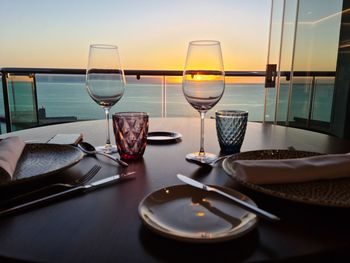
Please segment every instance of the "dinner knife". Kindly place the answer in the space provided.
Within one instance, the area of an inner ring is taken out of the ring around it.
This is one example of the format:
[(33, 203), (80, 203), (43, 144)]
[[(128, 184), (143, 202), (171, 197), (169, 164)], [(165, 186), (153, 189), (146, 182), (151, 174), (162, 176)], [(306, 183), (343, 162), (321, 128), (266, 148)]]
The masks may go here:
[(281, 219), (280, 218), (272, 214), (253, 205), (233, 196), (226, 193), (214, 187), (211, 187), (195, 180), (186, 176), (179, 174), (177, 174), (177, 178), (182, 181), (194, 187), (207, 191), (215, 192), (233, 201), (242, 208), (259, 216), (265, 219), (272, 221), (278, 221)]
[(132, 179), (136, 177), (130, 176), (136, 172), (131, 172), (124, 174), (119, 174), (95, 181), (88, 184), (82, 185), (60, 192), (27, 202), (10, 208), (6, 209), (0, 211), (0, 216), (3, 216), (29, 208), (58, 199), (64, 196), (67, 196), (74, 193), (84, 193), (89, 192), (108, 185), (129, 179)]

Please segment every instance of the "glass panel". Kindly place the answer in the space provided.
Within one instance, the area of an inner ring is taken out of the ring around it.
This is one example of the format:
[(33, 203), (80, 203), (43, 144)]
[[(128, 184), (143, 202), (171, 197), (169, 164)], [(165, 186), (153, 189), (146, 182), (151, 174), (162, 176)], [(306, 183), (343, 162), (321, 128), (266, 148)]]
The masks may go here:
[(272, 9), (270, 30), (270, 34), (269, 55), (269, 63), (272, 64), (277, 64), (279, 63), (280, 43), (281, 38), (282, 22), (283, 16), (284, 0), (272, 0)]
[[(85, 88), (85, 75), (37, 75), (36, 79), (38, 96), (39, 118), (39, 123), (43, 125), (51, 123), (56, 123), (69, 122), (79, 120), (83, 120), (104, 119), (104, 111), (89, 96)], [(119, 111), (144, 111), (149, 113), (153, 117), (157, 117), (161, 116), (161, 91), (162, 77), (142, 77), (138, 81), (134, 75), (127, 78), (127, 85), (122, 99), (115, 105), (111, 108), (111, 113)]]
[[(342, 0), (329, 1), (327, 0), (299, 0), (299, 6), (294, 58), (294, 64), (293, 71), (316, 72), (328, 71), (335, 72), (337, 59), (342, 5)], [(313, 129), (324, 130), (324, 128), (329, 126), (333, 97), (334, 81), (321, 81), (321, 78), (304, 77), (306, 78), (294, 78), (291, 96), (289, 122), (293, 125)]]
[[(335, 73), (339, 38), (342, 4), (342, 0), (329, 1), (325, 0), (272, 0), (273, 6), (271, 17), (269, 60), (269, 64), (277, 64), (280, 71), (291, 72), (291, 80), (283, 76), (277, 80), (277, 90), (274, 94), (273, 89), (266, 89), (266, 120), (271, 122), (273, 114), (273, 96), (275, 93), (278, 102), (276, 106), (277, 114), (276, 119), (277, 123), (325, 131), (324, 127), (329, 126), (332, 107), (334, 81), (317, 76), (317, 72), (329, 71)], [(312, 74), (307, 72), (315, 72), (317, 77), (300, 77), (300, 72), (307, 76)], [(277, 44), (281, 43), (281, 49)], [(278, 36), (282, 37), (279, 41)]]
[(330, 127), (331, 114), (333, 93), (334, 89), (334, 78), (320, 77), (316, 78), (310, 77), (305, 77), (303, 78), (294, 78), (291, 100), (289, 121), (291, 126), (300, 127), (306, 127), (323, 131), (327, 131)]
[[(295, 29), (295, 25), (297, 10), (297, 0), (291, 0), (289, 1), (284, 1), (283, 22), (283, 28), (281, 32), (281, 45), (279, 61), (279, 65), (278, 69), (282, 72), (287, 72), (289, 73), (292, 67), (292, 60), (293, 48)], [(276, 96), (278, 96), (276, 121), (279, 123), (282, 123), (287, 121), (288, 104), (289, 88), (291, 84), (289, 79), (283, 76), (279, 77), (277, 90), (278, 89)]]
[(7, 79), (8, 95), (9, 99), (9, 103), (11, 122), (11, 127), (12, 131), (24, 129), (37, 126), (37, 119), (36, 102), (34, 86), (34, 81), (33, 77), (29, 76), (20, 76), (10, 75)]
[(332, 112), (330, 132), (332, 134), (339, 137), (349, 139), (350, 137), (350, 84), (349, 86), (350, 80), (350, 33), (350, 11), (350, 1), (343, 1), (341, 24), (340, 32), (339, 37), (339, 42), (337, 64), (334, 85), (333, 97), (332, 106)]
[[(271, 21), (270, 43), (269, 56), (269, 64), (278, 64), (277, 68), (279, 72), (284, 71), (290, 72), (292, 65), (292, 59), (296, 17), (297, 11), (297, 0), (287, 0), (289, 1), (274, 0), (273, 5)], [(290, 83), (284, 79), (286, 78), (278, 74), (277, 85), (276, 90), (270, 89), (266, 89), (266, 112), (265, 121), (273, 121), (275, 116), (275, 107), (277, 107), (276, 112), (277, 112), (276, 121), (280, 123), (287, 120), (288, 94), (288, 87)], [(273, 100), (274, 97), (277, 104)]]
[(289, 125), (299, 127), (307, 126), (308, 114), (309, 116), (311, 90), (312, 78), (299, 78), (293, 77), (293, 86), (291, 90), (290, 89), (291, 94), (291, 98), (289, 116)]
[[(249, 120), (254, 121), (262, 121), (263, 117), (264, 95), (264, 78), (258, 77), (251, 78), (247, 77), (226, 77), (226, 85), (224, 95), (216, 106), (208, 112), (207, 117), (214, 116), (217, 109), (228, 109), (245, 110), (249, 112)], [(192, 108), (185, 98), (182, 92), (181, 77), (166, 77), (167, 85), (166, 89), (167, 93), (166, 103), (167, 101), (167, 117), (198, 117), (198, 112)]]
[(331, 120), (332, 102), (333, 95), (334, 89), (335, 78), (322, 78), (320, 77), (315, 79), (315, 87), (313, 101), (312, 116), (312, 120), (317, 121), (320, 125), (323, 124), (325, 125), (328, 124), (327, 127), (328, 127)]
[(266, 106), (265, 121), (268, 122), (273, 122), (275, 118), (274, 116), (275, 116), (276, 98), (276, 88), (267, 88), (265, 89), (266, 99)]
[(265, 92), (264, 83), (265, 78), (257, 77), (226, 77), (226, 85), (224, 94), (222, 98), (219, 102), (213, 109), (210, 115), (214, 115), (214, 111), (221, 109), (240, 110), (244, 110), (249, 112), (248, 117), (249, 121), (263, 121), (264, 103), (264, 90)]
[(292, 66), (292, 62), (293, 48), (295, 29), (295, 25), (297, 10), (297, 0), (286, 0), (285, 3), (284, 17), (283, 26), (282, 47), (281, 47), (280, 70), (283, 71), (290, 71)]
[[(182, 86), (181, 82), (183, 77), (175, 77), (168, 76), (166, 79), (166, 117), (198, 117), (199, 115), (198, 111), (193, 108), (186, 100), (182, 90)], [(210, 115), (206, 116), (207, 117)]]
[[(215, 111), (220, 109), (241, 110), (249, 111), (249, 121), (263, 121), (264, 97), (264, 78), (260, 77), (226, 77), (226, 86), (223, 96), (217, 105), (208, 112), (207, 117), (215, 116)], [(198, 117), (198, 112), (192, 108), (183, 95), (181, 83), (174, 83), (173, 78), (171, 77), (167, 77), (167, 117)]]
[[(55, 123), (59, 123), (75, 121), (78, 119), (88, 119), (87, 116), (94, 116), (95, 112), (93, 107), (87, 107), (90, 99), (86, 92), (84, 87), (85, 77), (76, 75), (36, 75), (36, 80), (38, 104), (39, 125), (45, 125)], [(103, 112), (101, 116), (103, 117)], [(97, 115), (97, 108), (96, 113)]]
[(290, 81), (288, 81), (283, 77), (284, 78), (280, 78), (279, 89), (279, 96), (277, 113), (276, 120), (278, 124), (286, 125), (287, 114), (288, 102), (288, 97), (289, 91)]
[(342, 6), (342, 0), (300, 0), (297, 28), (297, 33), (295, 46), (294, 71), (335, 71), (337, 58)]
[[(284, 0), (271, 0), (272, 5), (271, 14), (269, 43), (268, 58), (268, 64), (274, 64), (279, 65), (280, 47), (281, 35), (283, 12), (284, 4)], [(265, 92), (266, 100), (266, 106), (265, 121), (270, 122), (274, 121), (275, 117), (275, 113), (276, 101), (277, 92), (276, 91), (277, 87), (273, 88), (266, 88)]]
[(118, 111), (140, 111), (147, 112), (152, 117), (162, 117), (162, 91), (163, 77), (155, 76), (141, 76), (139, 80), (134, 76), (128, 76), (126, 82), (127, 80), (127, 85), (123, 96), (121, 100), (111, 110)]

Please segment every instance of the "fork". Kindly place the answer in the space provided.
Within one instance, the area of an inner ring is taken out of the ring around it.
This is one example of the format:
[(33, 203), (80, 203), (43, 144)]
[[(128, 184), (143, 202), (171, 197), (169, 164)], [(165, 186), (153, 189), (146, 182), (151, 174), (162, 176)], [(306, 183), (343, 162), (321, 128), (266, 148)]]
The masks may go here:
[(222, 155), (224, 156), (220, 156), (209, 162), (206, 162), (195, 159), (187, 160), (190, 162), (191, 162), (201, 165), (201, 166), (214, 167), (216, 163), (233, 155)]
[(72, 183), (59, 183), (51, 184), (29, 192), (19, 195), (10, 199), (5, 202), (9, 203), (17, 200), (31, 195), (40, 192), (47, 190), (51, 188), (58, 187), (58, 186), (63, 187), (68, 189), (71, 188), (78, 186), (83, 185), (89, 181), (98, 173), (101, 168), (101, 166), (95, 164), (89, 171), (82, 176), (78, 178)]

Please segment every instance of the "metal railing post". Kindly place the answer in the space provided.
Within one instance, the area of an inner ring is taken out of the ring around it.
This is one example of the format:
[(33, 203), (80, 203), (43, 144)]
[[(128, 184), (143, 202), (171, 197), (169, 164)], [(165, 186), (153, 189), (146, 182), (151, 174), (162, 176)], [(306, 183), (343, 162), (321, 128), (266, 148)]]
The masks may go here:
[(284, 30), (285, 12), (286, 0), (284, 0), (283, 3), (283, 10), (281, 24), (280, 42), (279, 51), (278, 61), (277, 76), (277, 82), (276, 91), (275, 104), (274, 123), (275, 124), (277, 124), (278, 120), (279, 104), (280, 97), (280, 93), (281, 73), (281, 62), (282, 56), (283, 42)]
[(2, 71), (2, 82), (3, 94), (4, 108), (5, 114), (6, 128), (6, 132), (12, 132), (10, 111), (9, 105), (8, 92), (7, 81), (7, 77), (8, 73), (6, 71)]
[(162, 116), (164, 119), (167, 115), (167, 92), (166, 81), (166, 77), (164, 74), (162, 84), (162, 106), (163, 104), (162, 109)]
[(310, 128), (310, 124), (312, 116), (314, 100), (315, 86), (316, 82), (316, 78), (314, 75), (312, 78), (311, 89), (309, 99), (309, 107), (307, 123), (307, 128)]
[(35, 110), (36, 114), (36, 118), (37, 126), (39, 126), (40, 122), (39, 124), (38, 108), (38, 104), (37, 89), (36, 80), (36, 76), (34, 73), (29, 75), (33, 78), (33, 86), (34, 102)]
[(294, 69), (295, 57), (295, 53), (297, 37), (298, 24), (299, 14), (299, 0), (297, 0), (296, 11), (294, 26), (293, 46), (292, 55), (291, 67), (290, 76), (290, 80), (288, 90), (288, 102), (286, 118), (286, 126), (289, 126), (290, 118), (289, 120), (292, 104), (292, 95), (294, 84)]
[[(267, 66), (270, 62), (270, 55), (271, 43), (272, 25), (273, 14), (274, 6), (274, 0), (271, 0), (270, 20), (269, 30), (268, 43), (268, 47), (267, 52), (268, 50), (267, 57)], [(263, 123), (267, 122), (266, 121), (267, 105), (268, 88), (267, 90), (265, 87), (264, 94), (264, 102), (263, 119)]]
[(164, 80), (165, 76), (162, 77), (161, 92), (161, 117), (164, 118), (164, 111), (165, 113), (164, 107), (165, 109), (164, 100), (165, 95)]

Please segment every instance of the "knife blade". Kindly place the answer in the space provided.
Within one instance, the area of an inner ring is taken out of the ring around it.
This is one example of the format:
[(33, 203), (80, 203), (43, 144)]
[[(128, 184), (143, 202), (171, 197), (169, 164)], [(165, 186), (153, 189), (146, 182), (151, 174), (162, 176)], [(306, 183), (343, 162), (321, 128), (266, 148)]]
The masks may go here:
[(56, 200), (62, 197), (70, 195), (74, 193), (84, 193), (92, 191), (108, 185), (112, 184), (129, 179), (132, 179), (136, 177), (130, 176), (136, 172), (131, 172), (124, 174), (119, 174), (95, 181), (88, 184), (82, 185), (60, 192), (27, 202), (10, 208), (6, 209), (0, 211), (0, 216), (4, 216), (10, 214), (21, 211), (25, 209), (33, 207), (51, 201)]
[(281, 219), (280, 218), (268, 212), (257, 207), (242, 200), (238, 198), (228, 194), (214, 187), (209, 186), (195, 180), (186, 176), (179, 174), (177, 174), (177, 178), (185, 183), (197, 188), (207, 191), (215, 192), (233, 201), (242, 208), (259, 216), (265, 219), (272, 221), (278, 221)]

